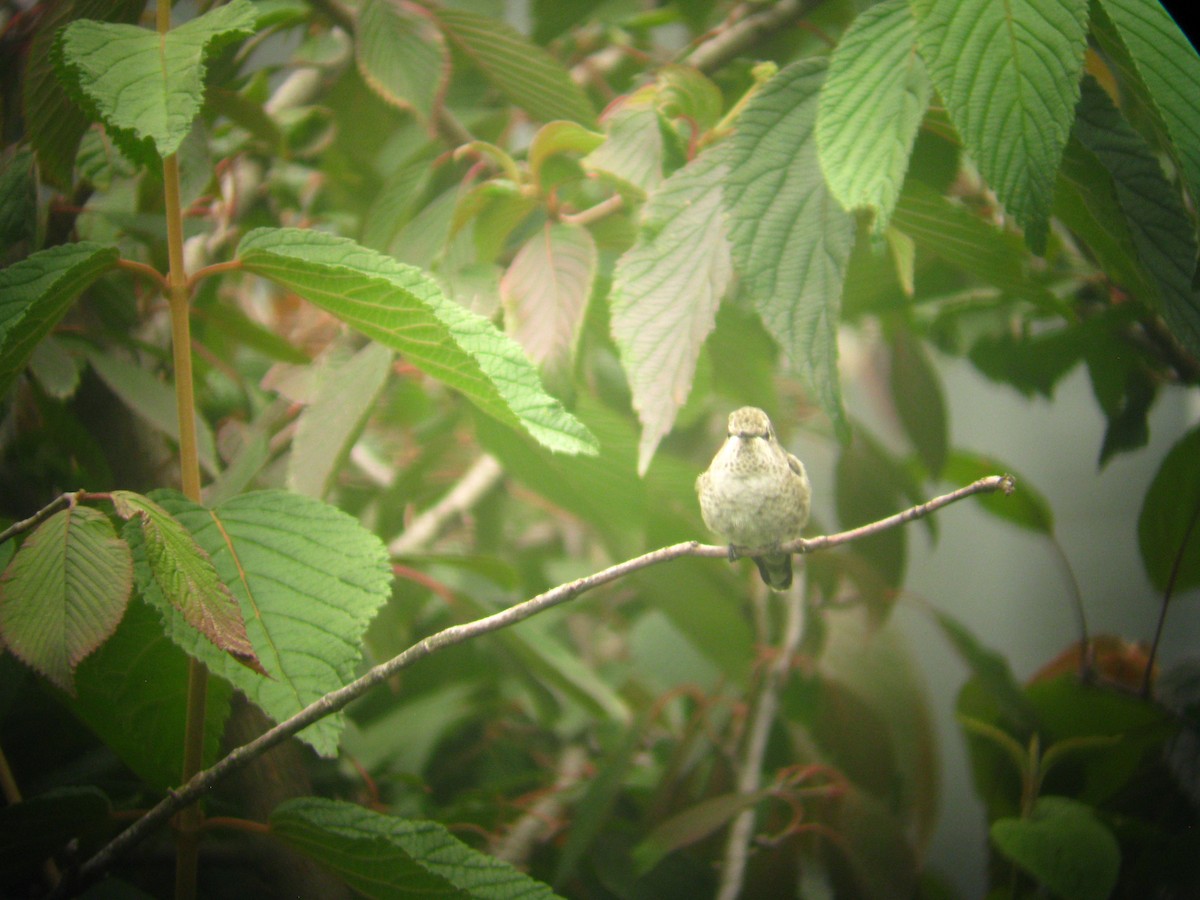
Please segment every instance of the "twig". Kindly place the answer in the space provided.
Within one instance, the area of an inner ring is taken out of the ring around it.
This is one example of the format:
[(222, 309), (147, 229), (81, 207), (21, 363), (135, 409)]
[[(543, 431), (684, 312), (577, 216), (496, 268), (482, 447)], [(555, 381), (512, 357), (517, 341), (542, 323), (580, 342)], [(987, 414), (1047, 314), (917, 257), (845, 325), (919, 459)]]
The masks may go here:
[[(786, 680), (792, 659), (802, 639), (805, 596), (803, 579), (797, 579), (791, 590), (785, 595), (786, 615), (784, 630), (776, 656), (766, 674), (747, 738), (745, 750), (737, 780), (738, 793), (746, 797), (755, 793), (761, 788), (762, 765), (770, 732), (778, 712), (779, 694)], [(754, 831), (756, 813), (754, 805), (744, 808), (730, 825), (716, 900), (734, 900), (741, 892), (746, 864)]]
[(1171, 567), (1163, 598), (1152, 644), (1143, 674), (1140, 690), (1140, 694), (1144, 699), (1149, 698), (1153, 680), (1153, 671), (1158, 650), (1164, 628), (1167, 611), (1184, 558), (1185, 551), (1191, 539), (1192, 532), (1200, 521), (1200, 503), (1194, 510), (1182, 537)]
[(763, 37), (800, 18), (809, 8), (809, 0), (782, 0), (777, 3), (758, 12), (748, 15), (699, 45), (685, 58), (685, 62), (704, 72), (714, 71), (746, 50)]
[(0, 532), (0, 544), (1, 544), (18, 534), (36, 527), (52, 515), (62, 509), (72, 505), (78, 501), (83, 493), (82, 491), (63, 493), (33, 515), (26, 519), (14, 523), (7, 528)]
[(476, 461), (445, 496), (414, 519), (403, 532), (388, 545), (390, 556), (404, 556), (425, 548), (438, 536), (451, 520), (471, 509), (503, 476), (503, 468), (493, 456), (485, 454)]
[[(76, 882), (59, 890), (82, 887), (103, 873), (117, 858), (142, 840), (179, 810), (197, 801), (219, 781), (306, 727), (339, 710), (400, 671), (438, 651), (515, 624), (592, 589), (618, 580), (636, 571), (686, 556), (727, 560), (729, 548), (689, 541), (660, 548), (550, 589), (530, 599), (483, 618), (447, 628), (425, 638), (345, 686), (327, 694), (253, 740), (237, 748), (208, 769), (198, 773), (177, 790), (171, 792), (153, 808), (84, 863), (78, 871)], [(949, 504), (975, 494), (1013, 491), (1014, 481), (1010, 475), (985, 477), (970, 485), (874, 523), (834, 535), (790, 542), (778, 548), (751, 548), (745, 556), (783, 551), (805, 553), (837, 546), (922, 517)]]

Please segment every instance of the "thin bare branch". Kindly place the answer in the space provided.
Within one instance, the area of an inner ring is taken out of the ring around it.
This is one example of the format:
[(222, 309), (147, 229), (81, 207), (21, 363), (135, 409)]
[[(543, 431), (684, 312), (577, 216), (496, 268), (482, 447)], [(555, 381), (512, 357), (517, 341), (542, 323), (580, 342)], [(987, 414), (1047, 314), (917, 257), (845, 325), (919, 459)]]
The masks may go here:
[(47, 505), (28, 518), (14, 523), (0, 532), (0, 544), (21, 533), (34, 528), (58, 511), (67, 507), (78, 501), (81, 491), (62, 493)]
[(391, 556), (402, 556), (416, 552), (429, 546), (447, 526), (453, 520), (472, 508), (480, 498), (494, 487), (503, 476), (503, 469), (498, 461), (490, 455), (484, 454), (475, 462), (444, 497), (412, 520), (402, 533), (387, 546)]
[[(727, 559), (728, 547), (689, 541), (660, 548), (560, 585), (490, 616), (450, 627), (429, 636), (340, 689), (330, 692), (253, 740), (237, 748), (208, 769), (198, 773), (179, 789), (168, 794), (164, 799), (82, 865), (72, 885), (60, 885), (60, 891), (79, 888), (102, 874), (116, 859), (146, 837), (179, 810), (196, 802), (219, 781), (307, 726), (338, 711), (393, 675), (438, 651), (515, 624), (545, 610), (568, 601), (592, 589), (617, 581), (638, 570), (684, 557)], [(790, 542), (781, 548), (753, 548), (746, 555), (782, 549), (789, 552), (807, 553), (840, 545), (918, 519), (959, 500), (977, 494), (1013, 491), (1014, 481), (1010, 475), (988, 477), (877, 522), (837, 534)]]
[[(760, 791), (763, 766), (769, 736), (777, 715), (780, 692), (786, 681), (792, 661), (803, 636), (805, 596), (805, 581), (800, 577), (783, 597), (786, 607), (785, 624), (775, 656), (766, 673), (750, 726), (737, 778), (738, 793), (744, 797)], [(739, 811), (729, 829), (716, 900), (735, 900), (741, 892), (757, 815), (754, 804)]]

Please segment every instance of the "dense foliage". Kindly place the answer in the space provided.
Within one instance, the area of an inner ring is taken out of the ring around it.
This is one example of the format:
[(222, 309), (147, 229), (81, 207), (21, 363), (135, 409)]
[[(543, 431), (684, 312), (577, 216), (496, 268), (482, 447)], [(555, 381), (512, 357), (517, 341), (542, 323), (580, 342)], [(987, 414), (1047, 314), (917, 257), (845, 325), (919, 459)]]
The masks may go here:
[[(1085, 370), (1107, 430), (1074, 465), (1100, 470), (1147, 445), (1154, 405), (1200, 386), (1200, 58), (1157, 0), (778, 0), (771, 2), (588, 0), (238, 0), (146, 9), (145, 0), (65, 0), (4, 8), (0, 78), (0, 492), (0, 895), (97, 890), (183, 896), (727, 897), (942, 897), (956, 890), (926, 859), (938, 812), (938, 745), (918, 663), (891, 618), (904, 593), (913, 527), (937, 539), (942, 513), (807, 555), (793, 591), (769, 596), (749, 564), (676, 554), (558, 589), (649, 550), (705, 537), (693, 488), (738, 405), (766, 408), (793, 452), (833, 457), (810, 534), (849, 530), (1007, 468), (983, 447), (954, 445), (941, 364), (960, 358), (1003, 390), (1050, 397), (1068, 372)], [(949, 597), (913, 602), (971, 671), (956, 705), (976, 793), (987, 809), (988, 884), (1004, 895), (1091, 898), (1200, 894), (1200, 668), (1186, 660), (1160, 672), (1156, 648), (1172, 598), (1200, 587), (1200, 425), (1175, 438), (1128, 529), (1160, 606), (1153, 645), (1087, 632), (1087, 597), (1074, 596), (1078, 639), (1023, 685), (1000, 648), (963, 626)], [(1053, 509), (1019, 476), (1016, 493), (966, 500), (1057, 547)], [(270, 750), (230, 751), (289, 721), (300, 733)], [(535, 616), (463, 627), (540, 594)], [(845, 399), (873, 393), (885, 411), (882, 418)], [(847, 368), (838, 340), (874, 362)]]

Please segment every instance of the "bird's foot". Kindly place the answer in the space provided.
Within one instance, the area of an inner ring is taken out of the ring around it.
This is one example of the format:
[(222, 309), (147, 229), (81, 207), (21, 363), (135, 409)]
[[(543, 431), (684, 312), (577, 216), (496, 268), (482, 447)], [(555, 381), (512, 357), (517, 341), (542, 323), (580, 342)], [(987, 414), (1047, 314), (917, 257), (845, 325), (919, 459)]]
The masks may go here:
[(734, 544), (730, 543), (728, 546), (728, 558), (730, 563), (736, 562), (741, 557), (741, 553)]

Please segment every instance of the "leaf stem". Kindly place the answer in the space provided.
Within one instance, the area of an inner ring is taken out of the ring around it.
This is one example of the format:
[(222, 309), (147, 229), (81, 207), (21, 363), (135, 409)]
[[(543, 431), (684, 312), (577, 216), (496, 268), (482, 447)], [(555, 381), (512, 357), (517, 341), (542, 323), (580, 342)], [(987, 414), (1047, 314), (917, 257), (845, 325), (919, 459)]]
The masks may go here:
[[(532, 598), (488, 616), (449, 627), (424, 638), (391, 659), (376, 666), (356, 680), (321, 697), (296, 714), (235, 749), (211, 767), (197, 773), (79, 867), (76, 880), (66, 888), (78, 890), (108, 869), (121, 856), (177, 811), (194, 803), (217, 783), (304, 728), (340, 710), (398, 672), (439, 651), (517, 623), (547, 609), (568, 602), (586, 591), (618, 580), (641, 569), (684, 557), (728, 559), (728, 547), (703, 544), (694, 540), (663, 547), (613, 565), (592, 574), (559, 585)], [(808, 540), (800, 539), (775, 548), (750, 548), (746, 555), (783, 551), (807, 553), (839, 545), (918, 519), (954, 502), (976, 494), (1002, 492), (1011, 493), (1015, 485), (1011, 475), (985, 477), (969, 485), (879, 521), (849, 531)], [(62, 889), (51, 896), (66, 896)]]
[[(195, 415), (195, 402), (190, 333), (190, 290), (184, 262), (183, 235), (179, 164), (176, 154), (163, 158), (164, 208), (166, 221), (168, 258), (167, 295), (170, 311), (177, 409), (180, 438), (180, 477), (183, 494), (197, 503), (202, 500)], [(187, 782), (202, 769), (207, 680), (207, 670), (200, 661), (189, 657), (186, 718), (182, 771), (182, 781)], [(200, 830), (202, 810), (194, 804), (182, 809), (178, 820), (175, 900), (192, 900), (196, 895)], [(159, 0), (156, 12), (157, 32), (163, 37), (171, 28), (171, 0)]]

